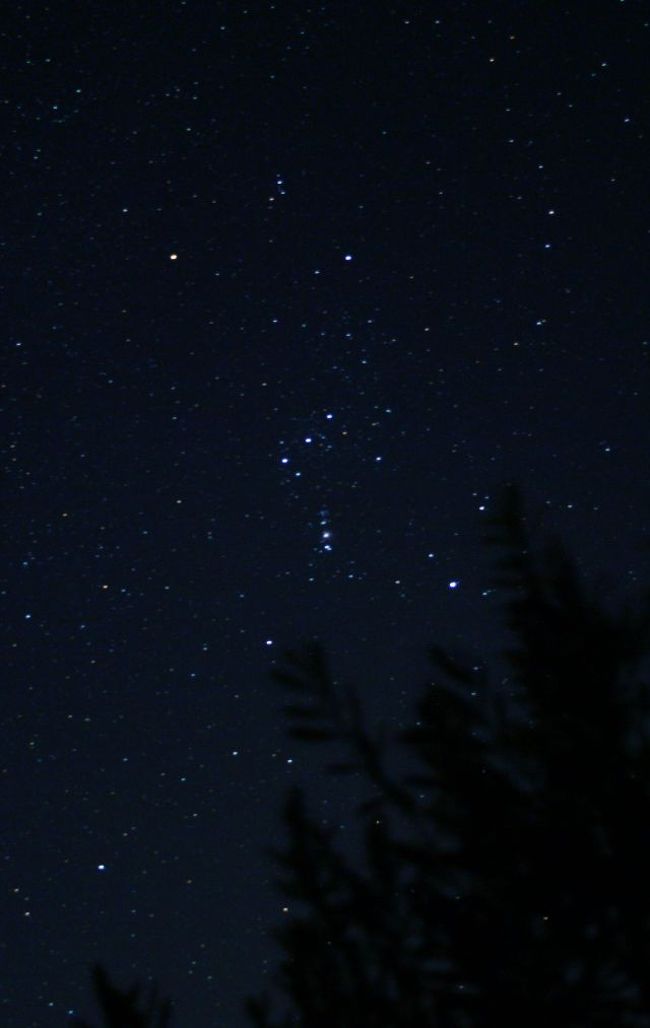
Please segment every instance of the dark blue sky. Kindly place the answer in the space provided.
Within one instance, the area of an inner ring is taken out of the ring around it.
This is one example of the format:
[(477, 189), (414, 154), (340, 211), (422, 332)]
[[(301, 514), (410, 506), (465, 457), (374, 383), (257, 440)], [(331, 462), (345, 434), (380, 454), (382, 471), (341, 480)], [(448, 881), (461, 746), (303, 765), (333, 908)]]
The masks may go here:
[(404, 720), (426, 675), (425, 644), (440, 641), (486, 662), (499, 647), (499, 595), (489, 591), (480, 527), (503, 481), (519, 480), (534, 520), (564, 535), (587, 573), (624, 595), (643, 578), (648, 532), (648, 50), (650, 19), (644, 3), (599, 1), (586, 7), (540, 3), (254, 3), (13, 6), (3, 26), (2, 295), (3, 604), (1, 1013), (5, 1028), (61, 1027), (69, 1010), (90, 1012), (88, 962), (102, 958), (120, 981), (155, 976), (177, 1001), (179, 1026), (244, 1028), (240, 999), (267, 986), (278, 955), (269, 931), (283, 915), (265, 845), (282, 843), (280, 808), (289, 782), (305, 782), (319, 818), (354, 832), (344, 793), (321, 772), (317, 753), (288, 743), (268, 667), (285, 649), (311, 633), (325, 639), (339, 674), (359, 682), (373, 725)]

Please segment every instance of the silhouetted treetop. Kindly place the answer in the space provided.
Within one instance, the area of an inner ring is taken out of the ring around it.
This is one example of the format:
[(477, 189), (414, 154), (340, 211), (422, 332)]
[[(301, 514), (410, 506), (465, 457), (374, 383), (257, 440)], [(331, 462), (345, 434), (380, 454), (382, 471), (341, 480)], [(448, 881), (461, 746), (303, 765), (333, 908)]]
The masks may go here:
[[(485, 543), (495, 551), (493, 588), (503, 611), (505, 673), (490, 674), (489, 660), (469, 666), (438, 644), (429, 649), (431, 674), (415, 701), (412, 724), (396, 731), (391, 741), (405, 757), (399, 775), (390, 770), (387, 740), (369, 731), (358, 690), (336, 680), (324, 647), (314, 639), (288, 653), (271, 675), (287, 700), (283, 708), (291, 738), (330, 749), (324, 768), (333, 775), (354, 775), (368, 784), (372, 796), (356, 806), (363, 848), (356, 860), (340, 849), (336, 831), (311, 815), (303, 789), (291, 789), (284, 808), (286, 846), (269, 851), (278, 869), (278, 885), (290, 900), (288, 916), (274, 932), (283, 953), (273, 990), (246, 1001), (247, 1016), (259, 1028), (506, 1028), (650, 1028), (650, 686), (643, 673), (650, 650), (650, 599), (647, 593), (612, 612), (594, 587), (584, 583), (559, 540), (537, 541), (517, 488), (509, 486), (487, 525)], [(108, 1028), (167, 1028), (171, 1007), (152, 996), (142, 1010), (138, 988), (120, 992), (97, 967), (94, 986)]]
[(538, 546), (516, 487), (506, 487), (496, 514), (487, 522), (486, 544), (497, 550), (493, 586), (502, 600), (504, 624), (513, 640), (504, 651), (510, 673), (495, 680), (485, 671), (465, 666), (439, 646), (431, 647), (432, 676), (418, 699), (412, 725), (395, 736), (420, 768), (395, 779), (387, 768), (385, 746), (366, 729), (358, 693), (333, 679), (324, 650), (314, 639), (290, 654), (272, 677), (292, 698), (284, 709), (292, 738), (346, 747), (347, 758), (326, 765), (331, 772), (364, 774), (377, 796), (356, 810), (364, 829), (364, 861), (352, 862), (337, 849), (335, 834), (311, 818), (301, 790), (291, 793), (284, 812), (289, 845), (276, 854), (284, 893), (296, 902), (296, 912), (276, 933), (286, 955), (276, 982), (291, 1006), (286, 1018), (272, 1021), (269, 996), (248, 1003), (248, 1012), (258, 1026), (317, 1028), (336, 1024), (340, 1028), (525, 1026), (650, 1025), (650, 910), (646, 882), (650, 856), (650, 690), (640, 671), (650, 644), (650, 608), (647, 595), (613, 614), (581, 580), (563, 546), (554, 538)]
[[(126, 990), (121, 990), (112, 983), (102, 965), (96, 963), (92, 970), (93, 986), (96, 1000), (102, 1014), (104, 1028), (167, 1028), (171, 1024), (172, 1004), (168, 999), (160, 1000), (155, 987), (151, 989), (149, 996), (141, 1003), (141, 987), (137, 984)], [(88, 1022), (75, 1017), (70, 1023), (71, 1028), (94, 1028)]]

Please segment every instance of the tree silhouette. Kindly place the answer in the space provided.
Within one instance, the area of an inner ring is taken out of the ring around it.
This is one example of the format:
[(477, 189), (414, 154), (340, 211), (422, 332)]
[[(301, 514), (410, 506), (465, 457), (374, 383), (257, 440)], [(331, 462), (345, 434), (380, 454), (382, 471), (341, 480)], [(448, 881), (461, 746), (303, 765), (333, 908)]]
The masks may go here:
[[(141, 988), (137, 984), (126, 990), (121, 990), (112, 984), (105, 969), (99, 964), (95, 964), (92, 970), (93, 984), (96, 1000), (103, 1016), (104, 1028), (167, 1028), (171, 1022), (172, 1006), (170, 1000), (159, 1000), (155, 986), (141, 1008), (140, 1002)], [(81, 1019), (75, 1018), (70, 1022), (71, 1028), (92, 1028), (91, 1024)]]
[[(523, 1028), (650, 1028), (650, 684), (642, 678), (650, 647), (650, 597), (612, 613), (582, 584), (562, 545), (553, 539), (540, 547), (530, 537), (518, 489), (509, 487), (485, 541), (499, 550), (493, 587), (500, 594), (511, 643), (504, 653), (510, 671), (505, 677), (464, 665), (438, 646), (429, 651), (434, 674), (418, 699), (413, 725), (394, 736), (416, 769), (396, 776), (389, 770), (388, 745), (367, 731), (359, 696), (332, 677), (323, 647), (313, 640), (292, 653), (272, 676), (290, 698), (284, 708), (290, 736), (301, 741), (344, 746), (347, 758), (326, 763), (327, 773), (352, 775), (371, 786), (372, 796), (357, 806), (364, 852), (354, 861), (337, 848), (335, 834), (310, 816), (302, 789), (291, 790), (285, 807), (286, 849), (269, 851), (279, 869), (278, 884), (292, 903), (292, 913), (274, 933), (284, 952), (273, 992), (246, 1000), (246, 1011), (256, 1028), (503, 1028), (511, 1023)], [(94, 986), (108, 1028), (166, 1028), (171, 1008), (155, 998), (140, 1012), (138, 988), (119, 992), (97, 966)], [(289, 1011), (276, 1014), (280, 992)]]
[(395, 781), (387, 769), (386, 746), (367, 733), (357, 694), (333, 681), (322, 646), (312, 641), (290, 655), (273, 677), (292, 696), (285, 708), (292, 738), (323, 743), (342, 741), (350, 759), (328, 765), (331, 773), (364, 775), (376, 794), (357, 808), (364, 832), (363, 861), (353, 862), (337, 851), (333, 834), (309, 816), (301, 789), (293, 790), (285, 807), (288, 848), (271, 852), (281, 871), (280, 886), (299, 909), (275, 934), (285, 952), (276, 983), (289, 1002), (290, 1012), (273, 1020), (269, 995), (247, 1000), (247, 1011), (258, 1028), (453, 1028), (499, 1028), (510, 1023), (528, 1027), (650, 1026), (650, 753), (649, 686), (641, 676), (650, 641), (649, 597), (613, 615), (588, 595), (563, 547), (552, 539), (535, 555), (517, 488), (505, 489), (501, 510), (489, 523), (488, 544), (500, 547), (494, 586), (503, 593), (507, 627), (515, 642), (505, 653), (511, 674), (495, 683), (485, 672), (463, 666), (437, 646), (430, 651), (434, 674), (418, 703), (414, 726), (398, 734), (398, 742), (417, 758), (420, 770)]

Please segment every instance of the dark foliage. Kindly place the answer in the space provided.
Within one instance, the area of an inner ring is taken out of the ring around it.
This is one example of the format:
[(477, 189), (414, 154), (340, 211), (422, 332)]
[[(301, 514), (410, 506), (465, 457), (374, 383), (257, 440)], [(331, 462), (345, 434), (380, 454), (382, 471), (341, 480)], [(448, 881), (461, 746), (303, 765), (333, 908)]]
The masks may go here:
[[(534, 553), (517, 489), (508, 489), (486, 542), (499, 548), (494, 587), (501, 596), (512, 643), (506, 654), (510, 674), (495, 681), (484, 670), (466, 667), (436, 646), (430, 652), (433, 674), (418, 702), (413, 724), (395, 739), (415, 760), (418, 771), (395, 778), (388, 769), (387, 745), (367, 732), (357, 693), (333, 680), (323, 648), (314, 642), (291, 654), (273, 677), (292, 698), (285, 708), (291, 737), (309, 742), (344, 744), (347, 757), (326, 764), (329, 773), (360, 776), (372, 786), (373, 797), (356, 810), (364, 836), (363, 859), (351, 861), (337, 849), (334, 833), (309, 816), (302, 790), (290, 792), (284, 813), (289, 844), (283, 852), (271, 851), (293, 913), (275, 933), (284, 953), (276, 984), (289, 1013), (276, 1015), (278, 995), (247, 1000), (247, 1013), (257, 1028), (545, 1028), (650, 1028), (650, 894), (646, 885), (650, 866), (650, 687), (641, 674), (650, 649), (649, 597), (614, 615), (584, 589), (562, 546), (553, 541)], [(119, 993), (98, 967), (94, 983), (107, 1028), (164, 1028), (169, 1022), (169, 1006), (152, 1000), (146, 1013), (138, 1013), (138, 990)]]
[[(172, 1007), (169, 1000), (160, 1000), (154, 988), (142, 1006), (140, 1000), (141, 988), (137, 985), (122, 991), (112, 984), (104, 968), (98, 964), (93, 967), (93, 984), (96, 1000), (102, 1013), (104, 1028), (168, 1028), (171, 1022)], [(93, 1028), (85, 1021), (76, 1018), (70, 1022), (71, 1028)]]
[(461, 666), (438, 647), (430, 652), (435, 675), (418, 702), (415, 724), (398, 738), (419, 759), (420, 771), (396, 782), (386, 769), (386, 749), (366, 732), (357, 696), (333, 682), (322, 647), (314, 642), (291, 654), (275, 678), (293, 699), (285, 709), (294, 739), (347, 743), (348, 760), (328, 766), (333, 773), (364, 774), (378, 797), (358, 809), (365, 831), (365, 861), (357, 867), (337, 851), (332, 833), (310, 818), (300, 789), (291, 794), (284, 810), (289, 842), (286, 851), (273, 854), (282, 869), (282, 888), (299, 911), (276, 932), (285, 954), (277, 982), (292, 1012), (273, 1020), (269, 996), (247, 1001), (247, 1011), (258, 1028), (461, 1028), (627, 1026), (650, 1026), (650, 732), (648, 683), (641, 681), (641, 665), (650, 648), (650, 613), (647, 600), (614, 616), (585, 592), (562, 546), (553, 541), (534, 556), (517, 490), (507, 489), (500, 514), (491, 521), (488, 544), (500, 547), (495, 588), (503, 594), (507, 625), (516, 643), (506, 652), (511, 676), (494, 683), (485, 673)]

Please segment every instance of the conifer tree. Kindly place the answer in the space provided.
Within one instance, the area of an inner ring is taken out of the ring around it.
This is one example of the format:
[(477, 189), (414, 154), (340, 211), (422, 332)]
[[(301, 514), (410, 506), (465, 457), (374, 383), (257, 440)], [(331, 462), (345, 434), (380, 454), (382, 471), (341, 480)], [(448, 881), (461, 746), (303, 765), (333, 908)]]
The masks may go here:
[(349, 760), (329, 767), (332, 772), (365, 775), (377, 797), (357, 808), (364, 827), (364, 861), (355, 864), (338, 851), (333, 836), (309, 815), (302, 790), (293, 790), (285, 807), (288, 847), (273, 856), (281, 868), (281, 886), (299, 910), (275, 933), (285, 953), (278, 981), (290, 1012), (273, 1020), (270, 996), (248, 1000), (247, 1009), (258, 1028), (499, 1028), (512, 1023), (529, 1028), (650, 1025), (650, 689), (641, 672), (650, 642), (649, 598), (614, 615), (584, 587), (563, 547), (553, 540), (535, 552), (517, 489), (508, 488), (486, 542), (500, 549), (495, 582), (514, 644), (506, 653), (511, 675), (495, 682), (487, 673), (463, 666), (437, 646), (430, 651), (433, 675), (418, 701), (414, 725), (399, 734), (399, 742), (418, 758), (420, 770), (395, 781), (387, 769), (385, 748), (365, 728), (357, 693), (335, 683), (322, 647), (315, 641), (292, 653), (273, 677), (292, 697), (285, 709), (293, 739), (346, 744)]
[[(386, 743), (367, 730), (357, 689), (343, 687), (332, 674), (324, 648), (315, 640), (290, 653), (272, 675), (289, 699), (284, 708), (290, 737), (307, 743), (343, 746), (346, 756), (326, 763), (328, 773), (365, 779), (373, 795), (355, 808), (363, 833), (363, 853), (358, 861), (341, 852), (333, 832), (311, 816), (303, 790), (292, 789), (285, 804), (286, 847), (272, 852), (292, 913), (275, 932), (283, 954), (273, 991), (245, 1001), (249, 1018), (256, 1028), (535, 1028), (650, 1028), (650, 683), (644, 678), (650, 647), (650, 598), (646, 596), (612, 614), (593, 588), (584, 586), (563, 546), (554, 539), (540, 546), (530, 538), (519, 492), (508, 487), (485, 542), (499, 550), (493, 587), (500, 597), (510, 644), (504, 653), (510, 670), (506, 677), (464, 664), (436, 645), (430, 649), (432, 674), (417, 702), (412, 724), (394, 738), (417, 770), (393, 775)], [(142, 1010), (138, 988), (120, 992), (97, 967), (94, 988), (108, 1028), (168, 1028), (171, 1006), (153, 995)]]

